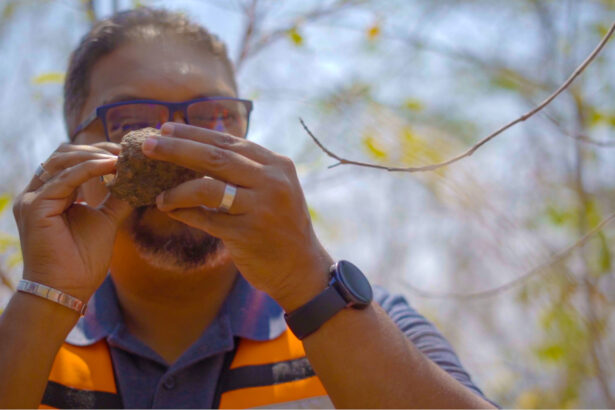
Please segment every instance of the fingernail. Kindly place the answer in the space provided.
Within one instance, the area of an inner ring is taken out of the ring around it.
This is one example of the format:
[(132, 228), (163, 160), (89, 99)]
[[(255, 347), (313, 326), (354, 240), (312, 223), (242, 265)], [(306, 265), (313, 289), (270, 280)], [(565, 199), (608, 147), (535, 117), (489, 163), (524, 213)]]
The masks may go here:
[(172, 134), (174, 130), (174, 125), (170, 123), (165, 123), (161, 128), (161, 134), (167, 136)]
[(163, 192), (159, 194), (158, 194), (156, 198), (156, 204), (158, 208), (161, 208), (163, 205), (163, 200), (164, 192)]
[(143, 143), (142, 148), (143, 152), (150, 153), (154, 152), (155, 149), (158, 143), (158, 138), (154, 137), (148, 137)]

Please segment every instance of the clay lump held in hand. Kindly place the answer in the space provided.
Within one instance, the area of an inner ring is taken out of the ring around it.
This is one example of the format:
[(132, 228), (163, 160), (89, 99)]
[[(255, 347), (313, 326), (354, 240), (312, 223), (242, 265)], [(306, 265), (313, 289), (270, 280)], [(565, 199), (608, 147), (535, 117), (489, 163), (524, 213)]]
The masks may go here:
[(132, 206), (136, 207), (155, 204), (155, 197), (162, 192), (189, 180), (202, 177), (203, 176), (192, 170), (167, 162), (150, 159), (143, 154), (142, 145), (145, 139), (152, 134), (160, 137), (160, 130), (150, 127), (130, 132), (123, 137), (121, 144), (121, 150), (118, 158), (116, 175), (107, 185), (112, 195), (129, 202)]

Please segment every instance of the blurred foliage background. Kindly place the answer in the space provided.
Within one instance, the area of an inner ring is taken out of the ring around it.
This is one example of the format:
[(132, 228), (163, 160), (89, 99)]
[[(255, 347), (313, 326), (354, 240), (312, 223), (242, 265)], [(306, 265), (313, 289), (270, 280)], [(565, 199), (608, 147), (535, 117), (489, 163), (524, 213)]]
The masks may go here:
[(4, 165), (0, 182), (0, 307), (5, 305), (21, 273), (19, 244), (9, 202), (26, 184), (35, 169), (66, 137), (61, 115), (62, 83), (69, 53), (92, 23), (116, 10), (142, 6), (165, 7), (185, 13), (225, 39), (237, 68), (241, 95), (256, 101), (249, 138), (295, 160), (318, 234), (334, 257), (352, 259), (378, 284), (403, 295), (445, 333), (480, 387), (503, 407), (615, 407), (614, 261), (615, 227), (608, 225), (561, 259), (559, 254), (615, 211), (615, 44), (612, 40), (578, 80), (542, 112), (506, 132), (463, 161), (431, 173), (399, 174), (345, 165), (327, 169), (333, 162), (310, 139), (297, 121), (300, 115), (321, 141), (342, 157), (394, 166), (415, 166), (445, 160), (538, 104), (568, 77), (600, 40), (615, 19), (615, 0), (426, 1), (378, 0), (277, 1), (265, 0), (122, 1), (116, 0), (6, 0), (0, 3), (1, 108), (0, 157)]

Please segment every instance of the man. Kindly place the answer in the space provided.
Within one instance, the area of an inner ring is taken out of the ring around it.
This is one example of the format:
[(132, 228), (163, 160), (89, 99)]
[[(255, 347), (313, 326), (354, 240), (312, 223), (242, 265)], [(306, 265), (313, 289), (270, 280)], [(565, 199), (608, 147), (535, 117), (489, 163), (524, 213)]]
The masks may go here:
[[(237, 87), (224, 45), (202, 28), (173, 13), (144, 8), (116, 15), (92, 28), (72, 55), (65, 87), (65, 117), (72, 144), (62, 145), (44, 162), (14, 205), (24, 257), (24, 280), (0, 319), (0, 407), (156, 407), (336, 406), (341, 407), (492, 407), (472, 383), (444, 338), (402, 300), (376, 288), (374, 294), (358, 268), (345, 261), (334, 262), (314, 233), (292, 161), (245, 139), (251, 103), (237, 98)], [(161, 125), (162, 137), (147, 139), (141, 150), (150, 158), (172, 162), (204, 173), (209, 177), (188, 181), (159, 195), (154, 206), (135, 208), (109, 195), (99, 177), (114, 172), (119, 141), (129, 130)], [(89, 299), (89, 307), (81, 320), (78, 313)]]

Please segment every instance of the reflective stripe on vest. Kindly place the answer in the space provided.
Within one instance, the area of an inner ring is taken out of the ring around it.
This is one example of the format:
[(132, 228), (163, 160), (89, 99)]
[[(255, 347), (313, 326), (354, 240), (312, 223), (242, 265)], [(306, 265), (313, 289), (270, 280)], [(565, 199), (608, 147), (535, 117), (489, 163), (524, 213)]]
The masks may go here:
[[(227, 360), (219, 381), (214, 406), (221, 408), (243, 408), (267, 406), (283, 403), (285, 408), (292, 408), (295, 402), (300, 408), (307, 403), (306, 399), (319, 400), (326, 407), (331, 407), (325, 390), (306, 357), (302, 344), (288, 329), (274, 340), (260, 342), (244, 339), (239, 340), (236, 351), (227, 354)], [(123, 408), (121, 398), (117, 391), (109, 349), (104, 340), (90, 346), (81, 347), (64, 344), (55, 359), (49, 379), (48, 385), (40, 408)]]
[(117, 392), (109, 348), (104, 340), (89, 346), (81, 347), (64, 343), (55, 358), (40, 408), (123, 408), (122, 401)]

